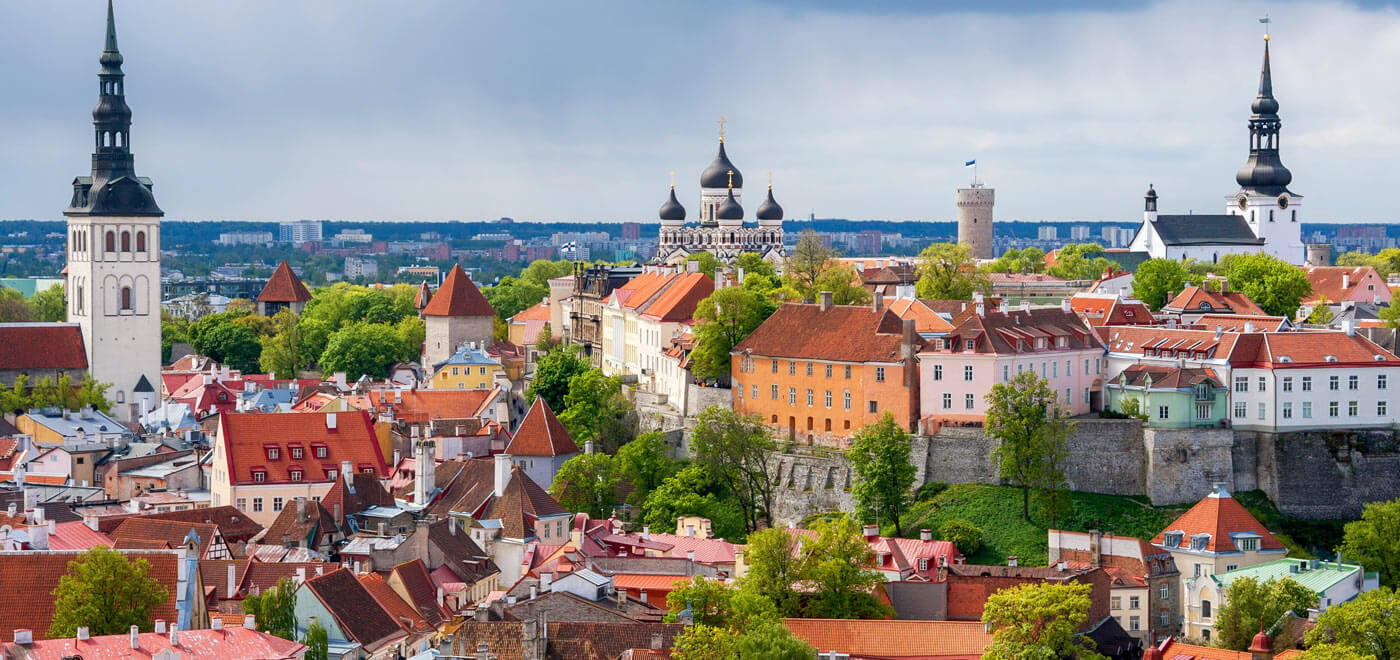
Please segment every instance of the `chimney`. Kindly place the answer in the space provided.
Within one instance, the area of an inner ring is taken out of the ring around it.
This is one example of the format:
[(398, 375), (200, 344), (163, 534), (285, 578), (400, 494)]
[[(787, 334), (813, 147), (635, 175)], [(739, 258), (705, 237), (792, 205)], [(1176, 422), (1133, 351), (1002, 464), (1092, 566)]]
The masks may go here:
[(863, 536), (868, 542), (871, 541), (879, 536), (879, 530), (878, 525), (868, 524), (863, 526)]
[(585, 441), (584, 453), (590, 455), (594, 453), (594, 444), (592, 440)]
[(538, 585), (531, 585), (530, 590), (530, 600), (536, 599), (538, 595)]
[(883, 310), (883, 295), (878, 293), (872, 296), (872, 311), (877, 314), (880, 314)]
[(32, 634), (32, 630), (28, 629), (16, 629), (14, 632), (14, 643), (18, 645), (27, 645), (32, 644), (33, 640)]
[(227, 566), (226, 573), (226, 594), (225, 598), (230, 599), (234, 597), (236, 590), (236, 565), (232, 562)]
[(1065, 313), (1069, 313), (1072, 311), (1071, 304), (1069, 299), (1066, 298), (1061, 300), (1061, 311)]
[(244, 628), (250, 630), (256, 630), (256, 617), (253, 615), (247, 615), (244, 617), (243, 626)]
[(178, 628), (172, 625), (169, 630), (169, 642), (172, 647), (179, 647), (178, 634)]
[(986, 317), (986, 308), (984, 303), (978, 302), (975, 307), (976, 314), (980, 317)]
[(695, 560), (695, 551), (689, 550), (686, 555), (688, 561), (693, 563)]
[(129, 630), (129, 644), (131, 649), (140, 649), (140, 641), (139, 636), (140, 634), (138, 626), (132, 625)]
[(336, 413), (332, 412), (325, 415), (325, 425), (328, 430), (337, 430), (337, 422)]
[(296, 497), (296, 523), (303, 526), (307, 521), (307, 503), (305, 497)]
[(912, 360), (914, 356), (915, 341), (916, 333), (916, 324), (914, 319), (902, 319), (902, 326), (901, 359)]
[(641, 535), (641, 539), (644, 541), (649, 540), (649, 525), (644, 525)]
[(1342, 278), (1342, 289), (1349, 289), (1351, 285), (1351, 280), (1350, 273), (1343, 273)]
[(1252, 321), (1245, 321), (1244, 328), (1244, 333), (1254, 333), (1254, 325)]
[(1223, 326), (1218, 324), (1217, 324), (1215, 328), (1215, 339), (1218, 340), (1222, 337), (1223, 333)]
[(222, 617), (216, 616), (211, 618), (210, 623), (210, 629), (216, 631), (223, 631), (223, 622)]
[(1018, 557), (1013, 555), (1007, 557), (1007, 567), (1018, 567)]
[(295, 580), (298, 585), (306, 581), (306, 569), (303, 565), (302, 567), (297, 567), (296, 572), (296, 578)]
[(832, 307), (833, 295), (832, 291), (821, 291), (819, 294), (819, 301), (820, 299), (819, 307), (820, 311), (824, 312), (828, 310)]
[(926, 529), (920, 529), (920, 540), (925, 542), (932, 541), (932, 534), (930, 529), (924, 528)]
[(437, 603), (440, 607), (444, 606), (445, 596), (445, 592), (443, 588), (439, 586), (436, 591), (436, 599)]
[(457, 527), (457, 523), (449, 517), (448, 519), (448, 525), (449, 533), (452, 537), (456, 535)]
[(1020, 306), (1020, 311), (1025, 313), (1029, 313), (1031, 308), (1030, 305), (1030, 301), (1023, 299)]
[(78, 626), (76, 632), (76, 636), (77, 640), (82, 641), (86, 641), (90, 639), (90, 630), (88, 626)]
[(1355, 335), (1355, 323), (1353, 318), (1344, 318), (1342, 321), (1342, 329), (1345, 334), (1350, 337)]
[(348, 490), (352, 493), (354, 493), (353, 473), (354, 469), (352, 461), (344, 460), (340, 462), (341, 474), (343, 477)]
[(1101, 566), (1101, 542), (1102, 536), (1099, 530), (1095, 529), (1089, 531), (1090, 543), (1091, 564), (1094, 566)]
[(553, 578), (553, 573), (541, 572), (539, 576), (539, 586), (542, 591), (550, 591), (551, 589)]
[(503, 494), (511, 475), (511, 462), (512, 456), (509, 454), (498, 454), (494, 456), (494, 496), (501, 497)]

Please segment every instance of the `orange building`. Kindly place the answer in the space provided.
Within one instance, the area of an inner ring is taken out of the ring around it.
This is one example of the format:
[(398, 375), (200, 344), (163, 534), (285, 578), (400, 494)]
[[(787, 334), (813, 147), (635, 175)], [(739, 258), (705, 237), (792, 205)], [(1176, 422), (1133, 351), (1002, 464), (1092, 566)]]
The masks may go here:
[(853, 434), (888, 411), (906, 430), (915, 431), (918, 414), (918, 387), (916, 354), (924, 342), (915, 332), (915, 323), (876, 303), (871, 306), (832, 306), (830, 292), (823, 292), (820, 304), (785, 304), (731, 351), (734, 410), (761, 417), (789, 439), (844, 448)]

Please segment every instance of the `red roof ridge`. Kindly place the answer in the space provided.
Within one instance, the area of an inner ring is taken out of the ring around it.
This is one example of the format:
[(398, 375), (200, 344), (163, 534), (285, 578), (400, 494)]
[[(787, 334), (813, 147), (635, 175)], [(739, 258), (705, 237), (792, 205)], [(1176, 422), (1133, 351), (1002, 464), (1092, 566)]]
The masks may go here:
[(506, 453), (518, 456), (556, 456), (580, 453), (578, 447), (543, 397), (537, 397), (507, 447)]
[(454, 264), (442, 284), (432, 296), (421, 312), (426, 316), (494, 316), (496, 312), (460, 265)]
[(257, 299), (260, 302), (306, 302), (312, 299), (312, 295), (305, 285), (294, 273), (286, 260), (282, 260), (265, 284)]

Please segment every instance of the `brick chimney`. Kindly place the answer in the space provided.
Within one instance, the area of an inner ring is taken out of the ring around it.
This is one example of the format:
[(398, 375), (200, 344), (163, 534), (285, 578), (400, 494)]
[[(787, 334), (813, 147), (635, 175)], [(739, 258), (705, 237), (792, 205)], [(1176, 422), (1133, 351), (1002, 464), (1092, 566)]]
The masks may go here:
[(819, 294), (819, 307), (820, 311), (825, 312), (831, 308), (833, 303), (833, 293), (830, 291), (821, 291)]
[(1096, 567), (1101, 565), (1101, 544), (1102, 536), (1099, 530), (1095, 529), (1089, 531), (1089, 540), (1091, 559), (1091, 564)]
[(868, 524), (863, 526), (863, 535), (867, 542), (870, 542), (879, 537), (879, 530), (878, 525)]
[(920, 540), (925, 542), (932, 541), (932, 536), (931, 529), (924, 528), (926, 529), (920, 529)]
[(494, 487), (493, 492), (496, 497), (502, 496), (510, 478), (512, 465), (511, 462), (512, 456), (509, 454), (498, 454), (494, 456)]

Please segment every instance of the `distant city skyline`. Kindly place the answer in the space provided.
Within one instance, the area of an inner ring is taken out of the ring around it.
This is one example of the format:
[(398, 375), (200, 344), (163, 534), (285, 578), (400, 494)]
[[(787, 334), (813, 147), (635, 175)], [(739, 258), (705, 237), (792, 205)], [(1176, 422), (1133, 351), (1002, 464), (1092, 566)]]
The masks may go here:
[[(1059, 222), (1132, 221), (1141, 217), (1143, 190), (1154, 183), (1164, 212), (1221, 213), (1247, 152), (1246, 122), (1257, 87), (1265, 13), (1272, 15), (1274, 90), (1281, 104), (1283, 160), (1294, 173), (1292, 189), (1308, 201), (1305, 222), (1400, 221), (1387, 204), (1392, 155), (1400, 141), (1396, 91), (1390, 83), (1400, 12), (1368, 3), (1075, 3), (1052, 12), (1024, 2), (997, 2), (989, 11), (967, 12), (914, 3), (848, 8), (835, 3), (573, 4), (251, 2), (220, 4), (117, 0), (138, 173), (152, 178), (167, 220), (381, 220), (654, 221), (675, 170), (678, 199), (695, 214), (699, 173), (713, 159), (718, 118), (725, 117), (728, 154), (747, 176), (746, 217), (752, 218), (769, 170), (788, 217), (947, 221), (954, 218), (953, 190), (969, 180), (962, 163), (976, 158), (982, 180), (997, 190), (997, 219)], [(106, 7), (11, 2), (2, 7), (12, 33), (0, 45), (0, 81), (8, 99), (0, 114), (0, 218), (59, 219), (71, 191), (69, 181), (89, 169), (91, 104)]]

